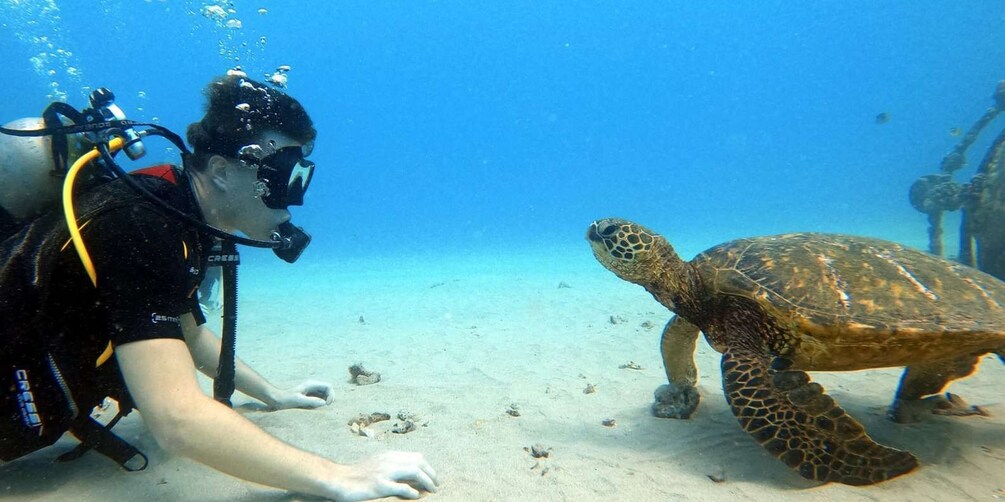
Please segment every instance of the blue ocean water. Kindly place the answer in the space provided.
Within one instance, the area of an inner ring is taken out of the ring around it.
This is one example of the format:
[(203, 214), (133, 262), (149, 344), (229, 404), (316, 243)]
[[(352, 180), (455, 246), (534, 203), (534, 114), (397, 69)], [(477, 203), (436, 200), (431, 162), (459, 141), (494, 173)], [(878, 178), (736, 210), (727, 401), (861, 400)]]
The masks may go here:
[[(293, 217), (316, 237), (304, 261), (380, 255), (517, 252), (534, 249), (581, 249), (584, 227), (595, 218), (614, 215), (632, 218), (664, 233), (688, 253), (743, 235), (805, 230), (848, 232), (924, 243), (926, 222), (907, 202), (907, 189), (918, 176), (936, 172), (941, 158), (960, 139), (947, 133), (953, 126), (965, 129), (986, 109), (1005, 62), (1005, 10), (1000, 1), (700, 2), (536, 2), (376, 2), (104, 0), (93, 2), (1, 0), (0, 53), (5, 73), (0, 122), (38, 114), (54, 97), (83, 108), (89, 88), (109, 87), (131, 119), (154, 120), (179, 132), (201, 116), (202, 88), (209, 79), (238, 64), (254, 78), (290, 64), (289, 89), (311, 112), (320, 134), (313, 158), (320, 169), (305, 204)], [(176, 151), (155, 148), (145, 161), (176, 160)], [(877, 124), (879, 113), (889, 114), (888, 123)]]

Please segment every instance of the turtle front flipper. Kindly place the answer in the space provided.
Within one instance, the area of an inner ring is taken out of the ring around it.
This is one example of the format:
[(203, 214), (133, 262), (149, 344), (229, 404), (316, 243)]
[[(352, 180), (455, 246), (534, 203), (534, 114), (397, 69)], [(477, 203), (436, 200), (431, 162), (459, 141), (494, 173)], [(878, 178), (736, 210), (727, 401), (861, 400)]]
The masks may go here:
[(744, 349), (734, 348), (724, 352), (721, 362), (725, 395), (732, 410), (743, 428), (773, 455), (808, 479), (826, 482), (834, 481), (852, 485), (865, 485), (887, 480), (910, 471), (917, 466), (917, 459), (908, 452), (882, 446), (871, 439), (862, 426), (826, 395), (820, 385), (812, 382), (805, 372), (788, 370), (789, 361)]
[(888, 415), (891, 420), (900, 423), (909, 423), (918, 421), (923, 413), (930, 413), (954, 416), (965, 416), (974, 415), (989, 416), (982, 407), (969, 405), (960, 397), (952, 393), (941, 394), (942, 390), (953, 380), (968, 376), (976, 370), (980, 360), (980, 356), (967, 356), (953, 360), (912, 364), (905, 369), (893, 404)]
[(661, 352), (669, 384), (660, 386), (654, 393), (655, 400), (652, 406), (653, 415), (662, 418), (688, 419), (698, 405), (701, 397), (695, 386), (697, 379), (697, 370), (694, 358), (697, 339), (700, 334), (700, 329), (676, 314), (666, 325), (661, 338)]

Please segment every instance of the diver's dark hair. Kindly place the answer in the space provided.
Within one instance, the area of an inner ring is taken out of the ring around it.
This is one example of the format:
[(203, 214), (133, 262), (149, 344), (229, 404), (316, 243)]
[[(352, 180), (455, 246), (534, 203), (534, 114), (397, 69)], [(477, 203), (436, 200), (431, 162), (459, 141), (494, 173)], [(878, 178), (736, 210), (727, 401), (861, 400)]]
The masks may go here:
[(205, 93), (208, 99), (205, 116), (200, 121), (188, 125), (187, 139), (193, 150), (194, 154), (189, 164), (196, 169), (201, 169), (211, 155), (217, 154), (229, 157), (236, 157), (240, 148), (253, 143), (268, 131), (279, 132), (301, 143), (306, 143), (315, 139), (316, 133), (312, 120), (298, 101), (285, 93), (244, 76), (228, 75), (216, 78), (207, 85)]

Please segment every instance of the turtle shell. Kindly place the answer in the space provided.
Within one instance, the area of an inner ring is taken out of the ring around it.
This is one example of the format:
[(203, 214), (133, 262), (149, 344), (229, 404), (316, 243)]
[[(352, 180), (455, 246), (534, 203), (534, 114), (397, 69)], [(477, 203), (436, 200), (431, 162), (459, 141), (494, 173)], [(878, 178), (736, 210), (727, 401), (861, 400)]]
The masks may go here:
[[(955, 343), (954, 339), (966, 339), (965, 345), (984, 346), (999, 338), (1005, 347), (1005, 283), (978, 270), (891, 242), (875, 239), (831, 234), (797, 233), (736, 240), (714, 247), (698, 255), (692, 262), (701, 277), (707, 293), (749, 298), (776, 319), (783, 328), (796, 328), (794, 345), (814, 346), (819, 365), (833, 369), (848, 369), (858, 363), (837, 361), (831, 353), (834, 346), (866, 347), (904, 350), (900, 355), (877, 351), (871, 356), (872, 362), (859, 358), (862, 367), (906, 364), (915, 353), (933, 352), (924, 358), (938, 357), (934, 352), (946, 351), (944, 342)], [(833, 364), (822, 363), (825, 358), (834, 359)]]

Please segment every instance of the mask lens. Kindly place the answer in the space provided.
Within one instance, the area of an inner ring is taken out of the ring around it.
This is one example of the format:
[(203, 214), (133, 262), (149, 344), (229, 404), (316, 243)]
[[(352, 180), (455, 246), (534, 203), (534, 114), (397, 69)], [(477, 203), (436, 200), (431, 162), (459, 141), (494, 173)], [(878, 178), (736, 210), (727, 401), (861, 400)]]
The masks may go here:
[(287, 198), (291, 205), (302, 205), (303, 197), (307, 190), (313, 175), (315, 164), (311, 161), (301, 158), (293, 165), (288, 181), (288, 194)]
[(313, 176), (315, 164), (303, 158), (302, 146), (292, 146), (282, 148), (261, 160), (259, 164), (258, 178), (266, 183), (269, 193), (262, 199), (268, 207), (275, 209), (284, 209), (291, 205), (302, 205), (304, 195)]

